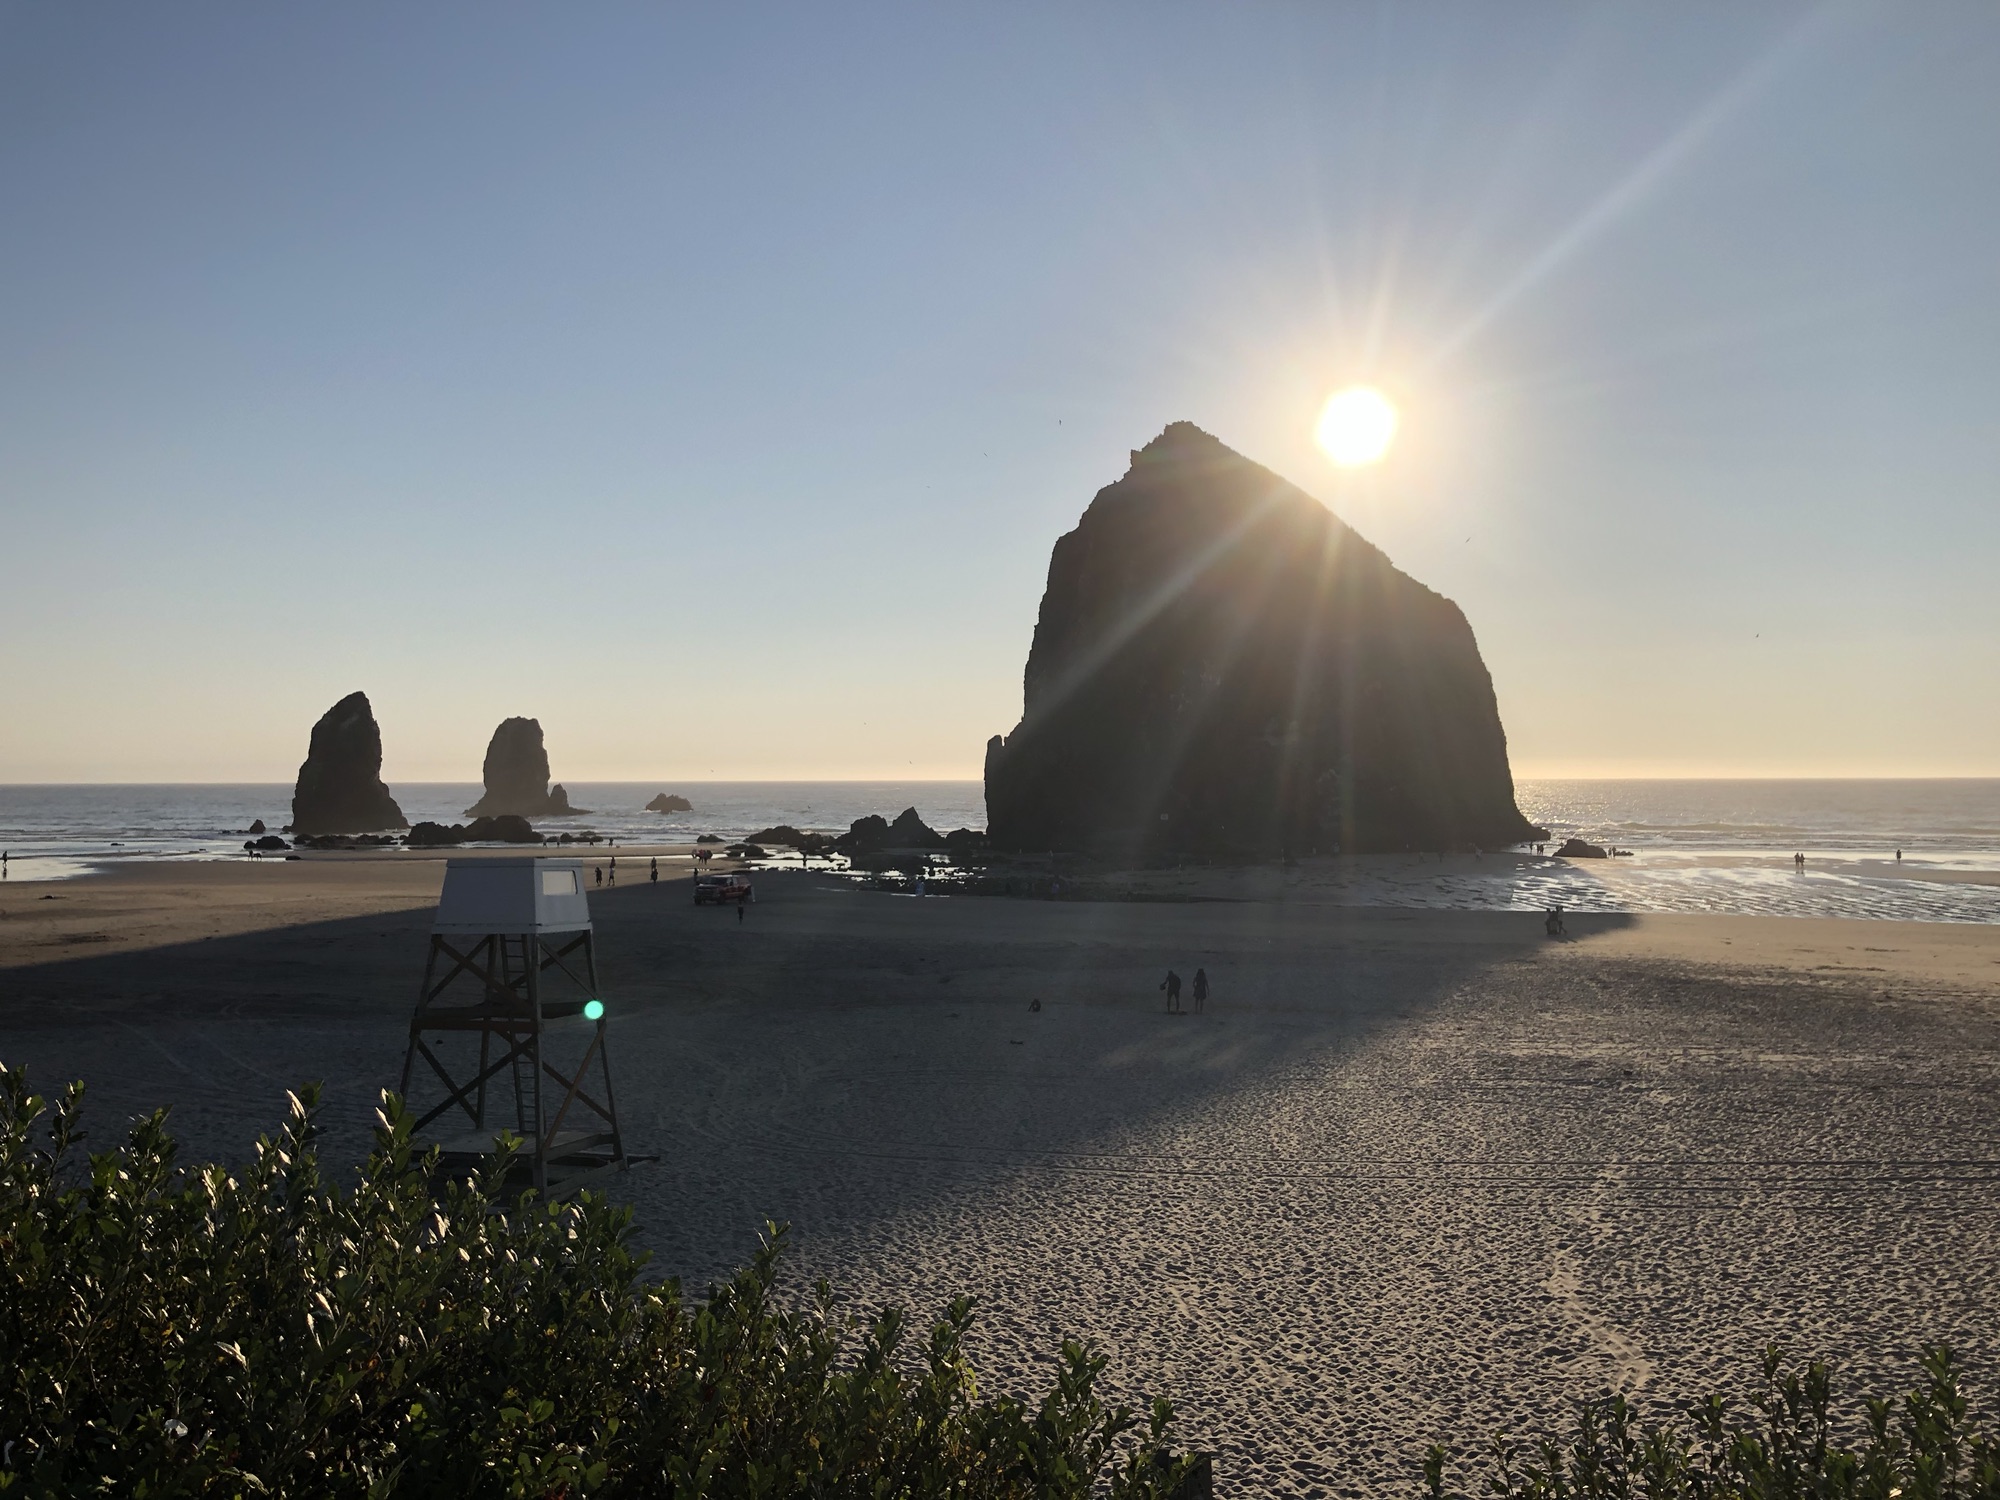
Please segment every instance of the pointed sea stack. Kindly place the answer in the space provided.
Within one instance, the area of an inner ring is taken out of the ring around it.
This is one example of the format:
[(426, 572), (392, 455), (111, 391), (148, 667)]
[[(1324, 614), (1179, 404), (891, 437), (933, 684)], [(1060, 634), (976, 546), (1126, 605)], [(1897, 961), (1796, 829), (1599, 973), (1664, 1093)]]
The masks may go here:
[(984, 775), (991, 842), (1001, 850), (1091, 850), (1126, 859), (1178, 853), (1237, 856), (1500, 847), (1544, 834), (1518, 813), (1494, 692), (1469, 625), (1456, 605), (1410, 578), (1315, 499), (1188, 423), (1175, 423), (1133, 458), (1125, 478), (1099, 492), (1074, 530), (1057, 540), (1025, 675), (1024, 716), (1012, 733), (989, 741)]
[(292, 805), (292, 828), (298, 835), (355, 834), (407, 827), (407, 822), (380, 776), (382, 753), (380, 733), (365, 692), (354, 692), (338, 702), (313, 726), (308, 755), (300, 769)]
[(521, 816), (563, 816), (588, 811), (571, 807), (562, 785), (549, 786), (550, 769), (541, 726), (535, 718), (509, 717), (497, 727), (489, 743), (483, 765), (484, 796), (465, 812), (471, 817)]

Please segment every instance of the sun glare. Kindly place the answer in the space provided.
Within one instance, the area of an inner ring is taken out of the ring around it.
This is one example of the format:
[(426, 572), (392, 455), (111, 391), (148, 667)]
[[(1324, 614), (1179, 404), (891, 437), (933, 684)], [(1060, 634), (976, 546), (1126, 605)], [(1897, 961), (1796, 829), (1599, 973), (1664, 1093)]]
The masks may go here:
[(1398, 422), (1397, 409), (1378, 391), (1369, 387), (1352, 387), (1330, 396), (1317, 423), (1317, 442), (1333, 462), (1346, 468), (1375, 463), (1384, 457), (1394, 437)]

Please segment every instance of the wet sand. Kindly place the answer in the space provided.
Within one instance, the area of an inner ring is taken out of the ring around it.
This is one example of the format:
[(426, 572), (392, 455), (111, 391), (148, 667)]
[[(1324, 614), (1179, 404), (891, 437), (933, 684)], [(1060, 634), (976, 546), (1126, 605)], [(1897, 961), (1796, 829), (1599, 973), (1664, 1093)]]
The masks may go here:
[[(1616, 1385), (1652, 1402), (1743, 1379), (1771, 1338), (1900, 1383), (1926, 1340), (1947, 1339), (1965, 1353), (1989, 1413), (2000, 1397), (2000, 930), (1989, 926), (1706, 916), (1572, 917), (1573, 941), (1550, 943), (1532, 914), (1343, 907), (1277, 877), (1232, 886), (1253, 901), (1060, 901), (897, 897), (815, 877), (765, 875), (750, 918), (690, 905), (680, 859), (648, 886), (640, 851), (619, 850), (621, 888), (594, 897), (627, 1137), (661, 1159), (621, 1180), (662, 1269), (703, 1282), (741, 1260), (765, 1217), (793, 1222), (798, 1272), (828, 1275), (861, 1309), (891, 1299), (928, 1311), (960, 1289), (983, 1299), (979, 1360), (987, 1389), (1023, 1387), (1064, 1332), (1104, 1344), (1119, 1390), (1170, 1394), (1191, 1443), (1217, 1450), (1222, 1494), (1407, 1494), (1424, 1445), (1558, 1422), (1573, 1399)], [(190, 1156), (237, 1155), (279, 1116), (283, 1086), (324, 1078), (329, 1150), (358, 1151), (373, 1091), (398, 1074), (441, 861), (402, 856), (129, 868), (105, 877), (0, 890), (0, 1054), (45, 1084), (85, 1076), (100, 1143), (131, 1113), (168, 1102)], [(1207, 1015), (1168, 1017), (1156, 987), (1167, 964), (1215, 981)]]

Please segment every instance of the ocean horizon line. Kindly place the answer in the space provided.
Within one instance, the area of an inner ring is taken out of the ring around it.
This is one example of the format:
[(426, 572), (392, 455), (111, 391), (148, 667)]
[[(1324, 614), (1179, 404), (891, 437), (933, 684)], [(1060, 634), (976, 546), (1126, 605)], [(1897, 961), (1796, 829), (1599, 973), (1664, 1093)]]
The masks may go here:
[[(2000, 771), (1988, 774), (1806, 775), (1748, 773), (1703, 775), (1515, 775), (1516, 784), (1560, 782), (1574, 784), (1722, 784), (1802, 783), (1829, 784), (1977, 783), (2000, 782)], [(967, 785), (983, 783), (982, 776), (827, 776), (683, 777), (663, 775), (646, 777), (614, 776), (550, 777), (569, 786), (601, 785), (610, 786), (668, 782), (690, 786), (750, 786), (819, 785), (832, 786)], [(297, 778), (190, 779), (0, 780), (0, 788), (243, 787), (293, 786)], [(383, 776), (384, 784), (417, 787), (478, 786), (480, 777), (438, 778), (399, 778)]]

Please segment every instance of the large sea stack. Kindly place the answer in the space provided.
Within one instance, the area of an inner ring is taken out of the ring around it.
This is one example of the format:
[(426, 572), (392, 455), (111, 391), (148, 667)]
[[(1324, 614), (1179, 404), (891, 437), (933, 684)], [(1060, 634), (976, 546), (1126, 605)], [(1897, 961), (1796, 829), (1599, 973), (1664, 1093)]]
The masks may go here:
[(483, 762), (484, 795), (465, 812), (472, 817), (520, 816), (564, 816), (586, 810), (572, 808), (562, 785), (549, 786), (550, 768), (540, 724), (533, 718), (509, 717), (495, 729)]
[(1133, 859), (1179, 852), (1236, 856), (1499, 847), (1540, 835), (1518, 812), (1493, 688), (1467, 621), (1457, 606), (1404, 574), (1317, 500), (1188, 423), (1175, 423), (1133, 458), (1125, 478), (1099, 492), (1074, 530), (1057, 540), (1025, 675), (1024, 716), (1012, 733), (989, 741), (984, 779), (992, 843), (1003, 850), (1091, 850)]
[(335, 704), (312, 728), (307, 758), (300, 769), (292, 804), (292, 829), (300, 835), (353, 834), (407, 827), (405, 818), (380, 776), (382, 753), (380, 732), (365, 693), (355, 691)]

